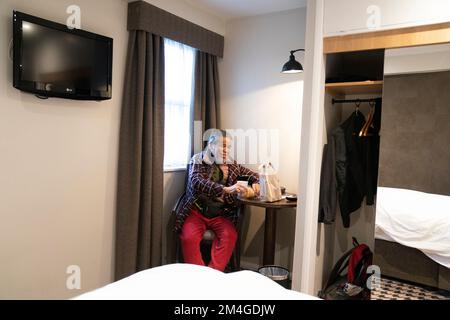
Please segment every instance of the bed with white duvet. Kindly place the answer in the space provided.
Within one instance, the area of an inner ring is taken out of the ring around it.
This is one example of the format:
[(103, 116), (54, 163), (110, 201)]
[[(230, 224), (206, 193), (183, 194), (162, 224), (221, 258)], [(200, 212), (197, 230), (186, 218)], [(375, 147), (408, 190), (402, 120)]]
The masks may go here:
[(145, 270), (118, 281), (76, 297), (75, 300), (315, 300), (319, 298), (286, 289), (270, 279), (258, 273), (251, 271), (242, 271), (231, 273), (224, 273), (207, 267), (188, 264), (170, 264)]
[(379, 187), (377, 193), (376, 223), (375, 230), (375, 238), (392, 242), (396, 242), (405, 246), (418, 249), (434, 261), (450, 269), (450, 197), (442, 195), (433, 194), (411, 190), (393, 188)]

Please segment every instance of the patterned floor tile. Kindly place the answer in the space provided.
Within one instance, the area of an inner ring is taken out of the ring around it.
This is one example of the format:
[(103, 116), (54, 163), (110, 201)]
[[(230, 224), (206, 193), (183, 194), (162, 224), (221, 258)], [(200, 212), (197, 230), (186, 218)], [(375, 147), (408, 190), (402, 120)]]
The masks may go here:
[(450, 300), (450, 292), (444, 291), (435, 291), (419, 286), (407, 283), (404, 283), (399, 280), (397, 280), (382, 278), (380, 282), (380, 287), (372, 290), (371, 295), (371, 300)]

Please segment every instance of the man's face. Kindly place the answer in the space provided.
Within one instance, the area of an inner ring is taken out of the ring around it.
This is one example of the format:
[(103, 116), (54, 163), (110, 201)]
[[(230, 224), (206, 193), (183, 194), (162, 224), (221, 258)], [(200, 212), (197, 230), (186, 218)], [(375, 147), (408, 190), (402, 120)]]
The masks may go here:
[(216, 159), (216, 163), (221, 164), (225, 164), (229, 162), (230, 162), (230, 153), (232, 145), (232, 141), (231, 138), (227, 137), (220, 137), (217, 141), (217, 142), (211, 144), (211, 149)]

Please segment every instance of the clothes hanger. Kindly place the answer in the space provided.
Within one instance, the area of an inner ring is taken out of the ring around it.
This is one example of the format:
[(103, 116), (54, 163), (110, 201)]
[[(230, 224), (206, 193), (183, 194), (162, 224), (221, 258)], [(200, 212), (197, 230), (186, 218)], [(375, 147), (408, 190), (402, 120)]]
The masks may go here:
[(355, 111), (356, 115), (358, 114), (360, 105), (361, 105), (361, 102), (358, 98), (355, 102)]
[[(355, 102), (355, 116), (358, 116), (358, 112), (359, 114), (360, 112), (359, 108), (361, 104), (361, 100), (360, 99), (356, 99)], [(352, 135), (355, 136), (357, 135), (357, 132), (353, 132)]]
[(367, 136), (371, 136), (374, 134), (370, 133), (369, 134), (369, 129), (371, 128), (375, 129), (374, 124), (374, 119), (376, 108), (376, 103), (375, 101), (371, 101), (370, 104), (372, 115), (370, 122), (366, 129), (365, 135)]
[(371, 119), (372, 113), (372, 109), (370, 109), (370, 111), (368, 115), (367, 119), (364, 124), (359, 133), (358, 136), (361, 137), (365, 136), (365, 133)]
[(370, 110), (367, 121), (366, 122), (361, 130), (359, 134), (359, 137), (365, 137), (373, 135), (369, 133), (369, 128), (372, 127), (373, 127), (373, 123), (375, 111), (375, 103), (376, 102), (373, 101), (369, 102), (370, 108)]

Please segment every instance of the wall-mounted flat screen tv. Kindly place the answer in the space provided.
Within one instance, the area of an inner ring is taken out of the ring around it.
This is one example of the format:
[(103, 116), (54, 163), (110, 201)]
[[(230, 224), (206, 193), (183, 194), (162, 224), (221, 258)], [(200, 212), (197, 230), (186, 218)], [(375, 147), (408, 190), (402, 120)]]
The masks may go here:
[(112, 95), (112, 63), (113, 39), (78, 29), (70, 29), (65, 25), (46, 20), (16, 11), (13, 11), (13, 62), (14, 66), (13, 83), (14, 87), (20, 90), (36, 94), (41, 97), (56, 97), (83, 100), (101, 100), (110, 99)]

